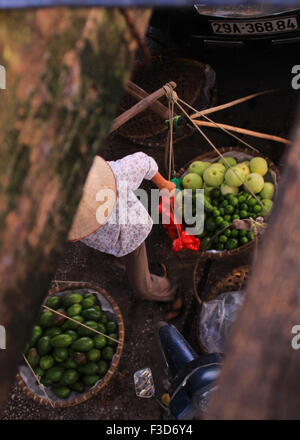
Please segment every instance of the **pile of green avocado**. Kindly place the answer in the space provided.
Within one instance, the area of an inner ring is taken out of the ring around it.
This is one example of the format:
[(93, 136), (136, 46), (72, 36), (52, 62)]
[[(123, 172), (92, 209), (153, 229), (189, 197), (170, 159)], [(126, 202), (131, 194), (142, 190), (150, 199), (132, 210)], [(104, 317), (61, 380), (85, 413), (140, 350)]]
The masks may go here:
[[(31, 338), (25, 349), (25, 354), (28, 361), (43, 385), (50, 388), (60, 399), (67, 399), (72, 391), (82, 393), (86, 391), (105, 375), (109, 368), (117, 347), (117, 343), (70, 320), (53, 312), (45, 310), (40, 315), (38, 324), (34, 326)], [(95, 294), (70, 293), (64, 296), (52, 296), (46, 302), (46, 306), (70, 317), (75, 320), (118, 341), (117, 323), (109, 318), (108, 314), (103, 311)]]

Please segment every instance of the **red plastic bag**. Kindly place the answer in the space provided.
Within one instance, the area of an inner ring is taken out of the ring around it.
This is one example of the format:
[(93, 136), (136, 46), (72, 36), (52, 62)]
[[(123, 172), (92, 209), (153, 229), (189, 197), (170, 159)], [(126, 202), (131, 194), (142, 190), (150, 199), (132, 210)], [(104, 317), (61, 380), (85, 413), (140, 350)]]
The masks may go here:
[[(170, 224), (163, 224), (164, 228), (167, 229), (169, 238), (173, 240), (173, 251), (178, 252), (184, 248), (189, 250), (198, 251), (200, 248), (201, 243), (199, 239), (192, 235), (187, 234), (183, 229), (182, 224), (175, 223), (176, 218), (174, 217), (174, 198), (169, 199), (165, 197), (162, 197), (159, 206), (159, 213), (163, 214), (170, 220)], [(170, 206), (172, 206), (173, 210), (170, 210)]]
[(174, 252), (178, 252), (184, 248), (184, 249), (188, 249), (194, 251), (199, 251), (201, 243), (200, 241), (201, 240), (196, 237), (192, 235), (187, 234), (186, 231), (183, 231), (180, 238), (176, 238), (173, 242), (173, 250)]

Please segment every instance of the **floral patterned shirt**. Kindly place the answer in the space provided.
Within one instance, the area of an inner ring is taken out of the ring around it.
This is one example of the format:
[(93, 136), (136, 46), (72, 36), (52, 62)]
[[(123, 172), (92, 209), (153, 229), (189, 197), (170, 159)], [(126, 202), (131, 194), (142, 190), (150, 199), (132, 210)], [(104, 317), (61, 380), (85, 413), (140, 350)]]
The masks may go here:
[(85, 244), (102, 252), (110, 254), (119, 257), (129, 254), (139, 247), (149, 234), (152, 228), (153, 222), (150, 216), (144, 206), (133, 192), (138, 189), (144, 179), (151, 180), (158, 171), (158, 166), (154, 159), (142, 152), (126, 156), (120, 160), (108, 162), (116, 178), (118, 196), (113, 210), (107, 222), (95, 232), (81, 240)]

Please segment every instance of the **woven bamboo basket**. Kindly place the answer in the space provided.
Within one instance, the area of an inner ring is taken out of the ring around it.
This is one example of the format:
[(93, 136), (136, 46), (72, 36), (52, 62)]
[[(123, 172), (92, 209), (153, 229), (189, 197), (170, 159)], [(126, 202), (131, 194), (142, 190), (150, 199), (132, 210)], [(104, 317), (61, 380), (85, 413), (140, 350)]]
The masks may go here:
[[(149, 68), (144, 61), (138, 61), (135, 66), (131, 80), (150, 94), (160, 88), (167, 82), (174, 81), (177, 85), (176, 91), (181, 98), (189, 104), (197, 108), (202, 109), (209, 107), (215, 100), (214, 83), (215, 85), (215, 73), (211, 67), (206, 64), (190, 59), (175, 59), (158, 56), (153, 57)], [(129, 139), (133, 142), (142, 145), (150, 147), (164, 147), (166, 143), (168, 126), (165, 122), (149, 108), (135, 117), (119, 128), (118, 133), (122, 136)], [(121, 102), (120, 109), (122, 113), (136, 104), (136, 100), (127, 92)], [(174, 133), (174, 143), (187, 137), (193, 133), (194, 129), (190, 127), (185, 127), (182, 132)], [(166, 97), (162, 97), (159, 101), (168, 108), (168, 102)]]
[[(250, 271), (250, 267), (248, 265), (239, 267), (233, 270), (232, 272), (221, 278), (213, 285), (205, 296), (202, 291), (198, 291), (198, 285), (200, 281), (201, 275), (201, 271), (197, 262), (194, 269), (194, 280), (193, 278), (194, 285), (193, 287), (201, 301), (201, 302), (208, 301), (215, 299), (223, 293), (230, 292), (239, 291), (245, 289), (249, 276)], [(192, 326), (192, 337), (199, 346), (203, 352), (207, 352), (207, 348), (201, 340), (199, 336), (200, 321), (201, 309), (201, 304), (197, 309), (194, 320)]]
[[(71, 396), (67, 399), (62, 399), (56, 398), (56, 400), (52, 400), (53, 408), (61, 408), (74, 406), (84, 402), (98, 394), (109, 382), (116, 371), (120, 361), (124, 345), (125, 331), (123, 318), (120, 309), (112, 297), (101, 287), (85, 282), (78, 282), (54, 288), (49, 291), (48, 296), (65, 293), (72, 291), (85, 290), (92, 291), (101, 295), (110, 305), (115, 316), (118, 327), (118, 337), (119, 343), (115, 354), (112, 360), (110, 367), (105, 376), (101, 379), (92, 387), (87, 391), (83, 393), (75, 393), (74, 397)], [(41, 397), (26, 384), (19, 368), (19, 372), (17, 374), (17, 383), (24, 392), (29, 397), (39, 404), (51, 408), (51, 404), (45, 397)]]
[[(247, 252), (252, 250), (255, 246), (255, 242), (253, 239), (252, 241), (233, 250), (219, 251), (210, 250), (210, 251), (200, 251), (196, 253), (197, 257), (201, 259), (211, 258), (212, 259), (217, 259), (224, 258), (236, 255), (243, 252)], [(279, 171), (277, 167), (270, 159), (260, 152), (258, 153), (248, 148), (244, 147), (224, 147), (218, 149), (225, 157), (229, 155), (234, 155), (234, 152), (240, 153), (244, 153), (246, 155), (254, 157), (257, 156), (263, 157), (267, 161), (269, 169), (273, 172), (276, 179), (276, 184), (278, 183), (279, 177)], [(215, 151), (211, 151), (198, 156), (186, 164), (176, 173), (176, 177), (182, 177), (189, 167), (194, 161), (216, 161), (219, 157)]]

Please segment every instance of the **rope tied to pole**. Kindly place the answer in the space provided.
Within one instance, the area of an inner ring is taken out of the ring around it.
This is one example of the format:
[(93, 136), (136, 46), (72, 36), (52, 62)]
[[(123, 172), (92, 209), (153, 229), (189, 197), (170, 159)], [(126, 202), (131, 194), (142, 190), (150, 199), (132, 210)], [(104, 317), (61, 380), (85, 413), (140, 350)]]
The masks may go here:
[[(169, 158), (168, 169), (168, 179), (170, 182), (172, 174), (175, 175), (175, 161), (174, 157), (173, 138), (173, 124), (170, 124), (169, 131), (166, 148), (168, 149)], [(162, 87), (165, 92), (168, 102), (169, 115), (170, 121), (173, 121), (174, 115), (174, 106), (178, 99), (178, 95), (174, 90), (172, 84), (167, 83)], [(177, 224), (175, 220), (175, 226), (177, 234), (182, 246), (182, 241), (181, 234)], [(171, 200), (170, 207), (172, 212), (175, 219), (175, 214), (173, 206)]]
[[(168, 175), (168, 180), (170, 180), (173, 173), (174, 176), (175, 170), (174, 154), (173, 145), (173, 124), (170, 124), (169, 133), (167, 141), (167, 146), (169, 154)], [(170, 83), (166, 83), (163, 87), (164, 90), (166, 94), (166, 96), (168, 100), (168, 105), (170, 121), (173, 121), (174, 113), (174, 106), (176, 102), (177, 104), (178, 97), (177, 93), (174, 91), (172, 86)]]
[(178, 95), (177, 94), (174, 90), (171, 84), (170, 83), (166, 83), (163, 87), (164, 90), (167, 97), (169, 103), (177, 103), (178, 99)]

